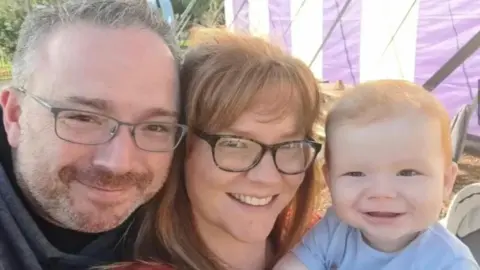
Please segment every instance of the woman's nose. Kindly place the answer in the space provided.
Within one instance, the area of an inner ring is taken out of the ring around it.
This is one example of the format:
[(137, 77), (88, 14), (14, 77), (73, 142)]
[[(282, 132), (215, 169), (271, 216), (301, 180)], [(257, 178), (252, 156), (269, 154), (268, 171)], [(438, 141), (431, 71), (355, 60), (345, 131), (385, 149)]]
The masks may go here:
[(247, 172), (247, 176), (251, 181), (258, 182), (269, 183), (273, 183), (281, 181), (282, 174), (278, 170), (276, 166), (273, 158), (271, 154), (267, 152), (262, 158), (258, 164)]

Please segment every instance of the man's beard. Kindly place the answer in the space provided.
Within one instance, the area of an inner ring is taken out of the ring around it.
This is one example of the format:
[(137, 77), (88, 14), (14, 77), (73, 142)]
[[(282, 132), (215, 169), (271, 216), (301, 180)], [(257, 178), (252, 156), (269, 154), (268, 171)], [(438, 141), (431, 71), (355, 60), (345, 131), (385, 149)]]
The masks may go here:
[[(99, 232), (108, 230), (118, 226), (142, 203), (149, 198), (146, 198), (148, 190), (154, 179), (152, 172), (141, 173), (131, 172), (120, 174), (116, 174), (106, 169), (92, 166), (82, 169), (74, 165), (69, 165), (65, 166), (59, 170), (56, 176), (51, 177), (51, 172), (39, 169), (38, 163), (29, 165), (37, 165), (33, 171), (27, 172), (19, 167), (25, 165), (15, 159), (15, 167), (17, 182), (25, 196), (35, 212), (47, 220), (59, 226), (75, 230), (89, 232)], [(94, 188), (109, 190), (122, 190), (134, 188), (138, 190), (139, 197), (134, 198), (130, 198), (131, 202), (128, 212), (116, 215), (108, 209), (115, 205), (98, 205), (96, 210), (81, 211), (75, 207), (77, 203), (71, 197), (70, 184), (76, 181)], [(103, 218), (96, 218), (89, 213), (92, 211), (96, 212), (105, 211)]]

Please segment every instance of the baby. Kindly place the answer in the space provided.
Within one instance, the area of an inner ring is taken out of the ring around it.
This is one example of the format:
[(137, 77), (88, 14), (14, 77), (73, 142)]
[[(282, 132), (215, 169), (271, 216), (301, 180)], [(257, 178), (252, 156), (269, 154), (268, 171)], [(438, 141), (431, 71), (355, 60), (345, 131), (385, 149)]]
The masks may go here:
[(409, 82), (394, 80), (382, 80), (361, 84), (345, 94), (332, 109), (327, 117), (326, 128), (327, 139), (325, 153), (324, 175), (331, 194), (333, 206), (328, 210), (325, 216), (292, 251), (279, 261), (273, 270), (331, 270), (335, 269), (354, 270), (461, 270), (480, 269), (468, 248), (458, 239), (437, 222), (444, 200), (450, 196), (457, 172), (457, 166), (452, 160), (452, 149), (450, 137), (449, 117), (443, 106), (426, 90)]

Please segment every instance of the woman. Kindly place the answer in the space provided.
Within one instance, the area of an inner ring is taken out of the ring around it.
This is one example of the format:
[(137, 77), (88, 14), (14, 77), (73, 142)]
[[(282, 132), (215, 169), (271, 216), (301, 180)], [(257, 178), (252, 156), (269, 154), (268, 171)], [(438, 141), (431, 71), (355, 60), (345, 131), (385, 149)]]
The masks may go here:
[[(274, 262), (294, 246), (311, 224), (316, 208), (316, 196), (322, 182), (313, 164), (322, 145), (313, 141), (315, 130), (320, 121), (320, 95), (316, 79), (304, 63), (288, 55), (278, 48), (259, 38), (229, 33), (218, 29), (199, 29), (194, 32), (181, 71), (181, 87), (185, 101), (187, 122), (190, 130), (186, 143), (185, 175), (178, 181), (169, 181), (152, 205), (147, 219), (140, 231), (136, 247), (136, 258), (147, 261), (158, 260), (167, 263), (178, 269), (214, 270), (219, 269), (264, 269), (273, 266)], [(156, 269), (144, 264), (142, 269)]]

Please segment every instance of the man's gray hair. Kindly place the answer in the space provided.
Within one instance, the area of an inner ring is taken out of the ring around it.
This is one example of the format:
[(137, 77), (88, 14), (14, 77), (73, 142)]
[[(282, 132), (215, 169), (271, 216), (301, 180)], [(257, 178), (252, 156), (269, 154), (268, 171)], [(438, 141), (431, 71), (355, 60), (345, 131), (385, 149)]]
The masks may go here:
[(79, 22), (83, 22), (115, 28), (131, 27), (139, 27), (148, 29), (158, 34), (164, 41), (170, 49), (175, 58), (179, 61), (179, 50), (172, 30), (168, 24), (162, 19), (160, 13), (149, 6), (145, 0), (75, 0), (64, 2), (62, 4), (36, 8), (26, 17), (20, 31), (15, 54), (14, 54), (12, 70), (13, 80), (13, 85), (17, 87), (25, 87), (39, 63), (36, 61), (38, 55), (37, 51), (48, 36), (52, 32), (63, 25), (73, 24)]

